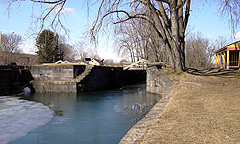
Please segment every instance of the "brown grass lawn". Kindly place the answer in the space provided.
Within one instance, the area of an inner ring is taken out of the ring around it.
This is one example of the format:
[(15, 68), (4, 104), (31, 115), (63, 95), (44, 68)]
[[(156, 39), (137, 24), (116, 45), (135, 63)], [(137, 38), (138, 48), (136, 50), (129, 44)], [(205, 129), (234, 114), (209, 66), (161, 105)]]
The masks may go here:
[(162, 114), (160, 120), (149, 128), (144, 136), (140, 141), (140, 143), (148, 144), (163, 143), (176, 144), (187, 143), (211, 143), (233, 144), (240, 143), (240, 71), (236, 70), (211, 69), (205, 70), (200, 70), (190, 69), (186, 72), (182, 73), (176, 73), (168, 70), (164, 70), (164, 73), (175, 82), (173, 95), (165, 110)]

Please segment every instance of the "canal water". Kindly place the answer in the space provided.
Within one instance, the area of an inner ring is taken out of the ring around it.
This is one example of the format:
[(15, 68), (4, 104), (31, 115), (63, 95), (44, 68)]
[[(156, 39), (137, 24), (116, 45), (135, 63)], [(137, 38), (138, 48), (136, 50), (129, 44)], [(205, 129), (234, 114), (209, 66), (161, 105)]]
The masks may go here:
[(12, 144), (48, 144), (53, 143), (64, 144), (68, 143), (91, 144), (115, 144), (119, 142), (127, 132), (132, 127), (142, 118), (147, 114), (152, 107), (162, 96), (148, 93), (145, 90), (145, 83), (140, 84), (127, 86), (123, 88), (119, 89), (103, 91), (79, 93), (80, 94), (72, 93), (36, 93), (30, 97), (32, 100), (44, 103), (51, 107), (51, 109), (55, 111), (55, 115), (50, 122), (29, 132), (26, 136), (21, 137), (9, 143)]

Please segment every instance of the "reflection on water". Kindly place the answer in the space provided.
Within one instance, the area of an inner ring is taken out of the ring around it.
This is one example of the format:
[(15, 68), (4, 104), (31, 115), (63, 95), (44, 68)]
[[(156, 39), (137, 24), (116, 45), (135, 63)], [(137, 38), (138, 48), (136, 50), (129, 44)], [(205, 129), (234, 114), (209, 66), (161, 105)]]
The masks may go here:
[(81, 94), (71, 93), (37, 93), (32, 96), (33, 100), (42, 102), (50, 106), (56, 113), (54, 118), (47, 124), (29, 132), (27, 135), (11, 142), (12, 143), (20, 144), (33, 143), (112, 143), (118, 143), (121, 139), (133, 125), (137, 123), (138, 120), (144, 117), (151, 108), (161, 97), (158, 95), (150, 94), (145, 92), (145, 84), (140, 84), (136, 85), (133, 85), (120, 89), (104, 91), (80, 93)]

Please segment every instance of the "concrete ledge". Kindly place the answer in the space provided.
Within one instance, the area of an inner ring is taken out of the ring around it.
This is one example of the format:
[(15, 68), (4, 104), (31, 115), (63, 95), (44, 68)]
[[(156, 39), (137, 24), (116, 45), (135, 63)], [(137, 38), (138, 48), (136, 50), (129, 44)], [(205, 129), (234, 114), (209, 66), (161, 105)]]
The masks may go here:
[[(147, 82), (152, 81), (150, 80), (155, 80), (154, 78), (155, 76), (159, 76), (161, 79), (159, 82), (157, 86), (161, 85), (162, 89), (161, 95), (162, 93), (162, 98), (158, 101), (146, 116), (146, 117), (141, 120), (128, 131), (128, 132), (122, 139), (119, 143), (122, 144), (129, 144), (138, 143), (139, 141), (144, 135), (147, 131), (148, 127), (149, 127), (154, 124), (161, 118), (161, 114), (164, 112), (165, 108), (171, 97), (173, 93), (173, 88), (174, 82), (161, 73), (159, 69), (156, 68), (158, 67), (151, 67), (151, 68), (147, 70)], [(153, 75), (149, 75), (149, 71), (151, 74), (155, 74)], [(156, 92), (159, 92), (159, 90), (156, 90)], [(157, 88), (153, 88), (151, 89), (155, 89)], [(155, 85), (150, 85), (153, 86)], [(161, 93), (156, 93), (159, 94)]]

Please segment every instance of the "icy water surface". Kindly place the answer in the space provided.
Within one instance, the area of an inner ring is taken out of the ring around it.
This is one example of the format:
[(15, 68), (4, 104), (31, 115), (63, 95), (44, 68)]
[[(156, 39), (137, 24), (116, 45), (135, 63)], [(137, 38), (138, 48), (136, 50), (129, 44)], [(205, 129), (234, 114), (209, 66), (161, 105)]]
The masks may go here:
[(29, 131), (45, 124), (52, 119), (53, 115), (53, 111), (51, 111), (48, 107), (43, 105), (43, 104), (30, 101), (22, 100), (18, 100), (18, 98), (10, 97), (0, 97), (0, 144), (4, 144), (19, 137), (26, 135)]
[(32, 98), (36, 101), (47, 103), (57, 113), (52, 120), (46, 124), (29, 132), (27, 135), (10, 142), (10, 144), (31, 144), (35, 143), (54, 144), (52, 143), (61, 144), (71, 143), (88, 144), (114, 144), (118, 143), (131, 127), (137, 123), (139, 119), (143, 118), (155, 103), (161, 98), (160, 95), (149, 94), (145, 92), (145, 84), (140, 84), (136, 85), (133, 85), (120, 89), (104, 91), (80, 93), (81, 94), (71, 93), (35, 93)]

